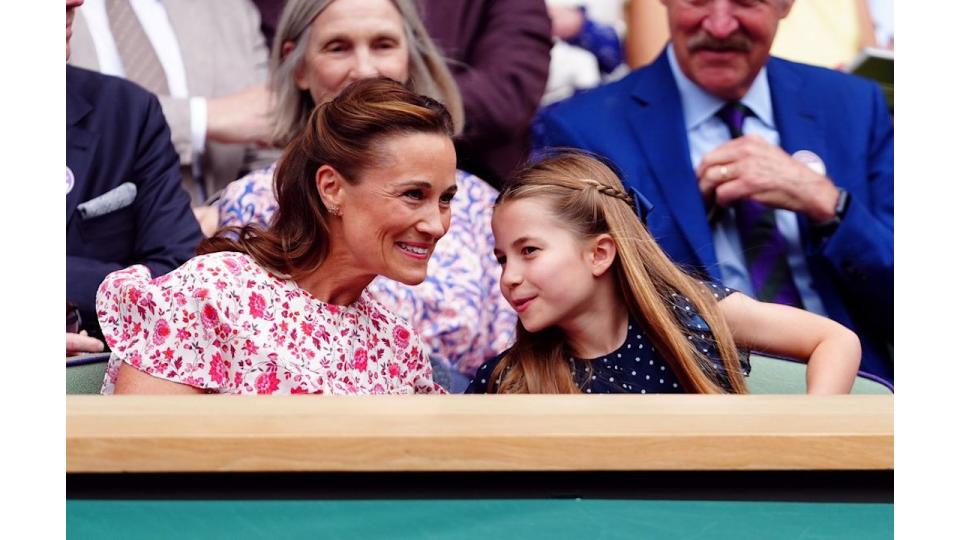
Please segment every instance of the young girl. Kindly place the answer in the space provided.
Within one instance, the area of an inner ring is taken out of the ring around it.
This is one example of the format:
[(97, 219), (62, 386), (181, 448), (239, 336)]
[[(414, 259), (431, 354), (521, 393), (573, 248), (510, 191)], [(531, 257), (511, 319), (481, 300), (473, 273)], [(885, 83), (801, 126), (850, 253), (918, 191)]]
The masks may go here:
[(516, 345), (480, 367), (467, 393), (571, 393), (632, 392), (746, 393), (747, 350), (807, 359), (807, 393), (845, 393), (850, 391), (861, 359), (858, 336), (832, 320), (795, 308), (759, 302), (725, 287), (691, 277), (672, 263), (640, 221), (644, 211), (639, 193), (628, 193), (612, 170), (593, 157), (572, 151), (551, 156), (521, 171), (499, 196), (494, 212), (495, 253), (502, 267), (501, 292), (519, 313)]

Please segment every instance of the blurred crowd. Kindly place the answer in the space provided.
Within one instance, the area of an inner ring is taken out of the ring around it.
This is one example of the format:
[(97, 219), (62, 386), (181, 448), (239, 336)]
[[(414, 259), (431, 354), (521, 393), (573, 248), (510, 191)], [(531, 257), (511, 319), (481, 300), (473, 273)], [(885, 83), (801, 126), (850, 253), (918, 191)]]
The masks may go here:
[[(114, 351), (104, 391), (175, 391), (154, 381), (206, 391), (365, 393), (466, 389), (480, 367), (510, 348), (524, 331), (514, 302), (504, 295), (491, 220), (498, 197), (520, 167), (558, 148), (576, 148), (598, 156), (653, 205), (645, 226), (673, 262), (698, 276), (766, 302), (791, 305), (833, 320), (856, 333), (863, 345), (861, 371), (893, 381), (893, 132), (890, 108), (876, 85), (848, 73), (865, 50), (894, 48), (892, 0), (74, 0), (66, 0), (67, 355)], [(403, 206), (368, 191), (365, 206), (355, 202), (369, 166), (428, 180), (402, 190)], [(400, 366), (359, 382), (341, 374), (389, 356)], [(424, 272), (412, 275), (383, 252), (389, 236)], [(415, 112), (416, 121), (387, 113), (399, 103)], [(425, 217), (418, 203), (436, 200), (440, 216)], [(422, 245), (400, 230), (402, 218), (428, 243)], [(234, 291), (206, 304), (201, 300), (216, 290)], [(407, 342), (414, 344), (422, 360), (408, 359)], [(345, 342), (333, 346), (326, 333), (341, 333)], [(309, 366), (323, 356), (323, 369)]]

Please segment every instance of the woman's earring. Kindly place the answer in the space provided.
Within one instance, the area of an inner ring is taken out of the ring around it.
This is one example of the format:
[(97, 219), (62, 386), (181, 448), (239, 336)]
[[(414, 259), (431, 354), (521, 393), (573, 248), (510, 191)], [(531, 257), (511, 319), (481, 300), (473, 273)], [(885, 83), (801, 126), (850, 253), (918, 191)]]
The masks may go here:
[(342, 213), (340, 208), (339, 206), (331, 205), (329, 208), (329, 212), (334, 215), (339, 217)]

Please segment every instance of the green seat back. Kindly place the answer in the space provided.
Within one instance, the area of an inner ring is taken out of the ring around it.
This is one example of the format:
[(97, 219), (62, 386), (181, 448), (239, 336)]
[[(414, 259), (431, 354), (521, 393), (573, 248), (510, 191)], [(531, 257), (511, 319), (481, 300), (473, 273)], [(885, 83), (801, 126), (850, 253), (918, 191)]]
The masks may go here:
[(66, 394), (99, 394), (104, 378), (107, 365), (105, 358), (103, 361), (74, 366), (67, 366), (66, 371)]
[[(803, 394), (806, 390), (806, 364), (789, 360), (761, 355), (754, 352), (750, 356), (751, 371), (746, 381), (749, 392), (755, 394)], [(850, 394), (892, 394), (891, 390), (883, 384), (858, 374)]]

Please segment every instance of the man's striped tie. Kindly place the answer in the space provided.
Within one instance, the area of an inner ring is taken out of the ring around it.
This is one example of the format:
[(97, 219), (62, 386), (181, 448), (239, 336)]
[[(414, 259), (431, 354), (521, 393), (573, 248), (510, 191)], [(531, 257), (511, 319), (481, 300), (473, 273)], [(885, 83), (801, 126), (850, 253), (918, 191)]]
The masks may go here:
[[(787, 244), (776, 225), (774, 209), (751, 199), (742, 199), (735, 204), (736, 221), (747, 269), (754, 289), (754, 296), (759, 300), (802, 307), (802, 302), (787, 261)], [(746, 117), (752, 115), (752, 111), (740, 102), (729, 102), (715, 114), (726, 124), (732, 138), (743, 136), (743, 127)]]
[(106, 0), (106, 7), (109, 26), (118, 50), (126, 78), (138, 84), (152, 93), (159, 95), (169, 95), (169, 88), (165, 73), (157, 55), (139, 20), (127, 0)]

